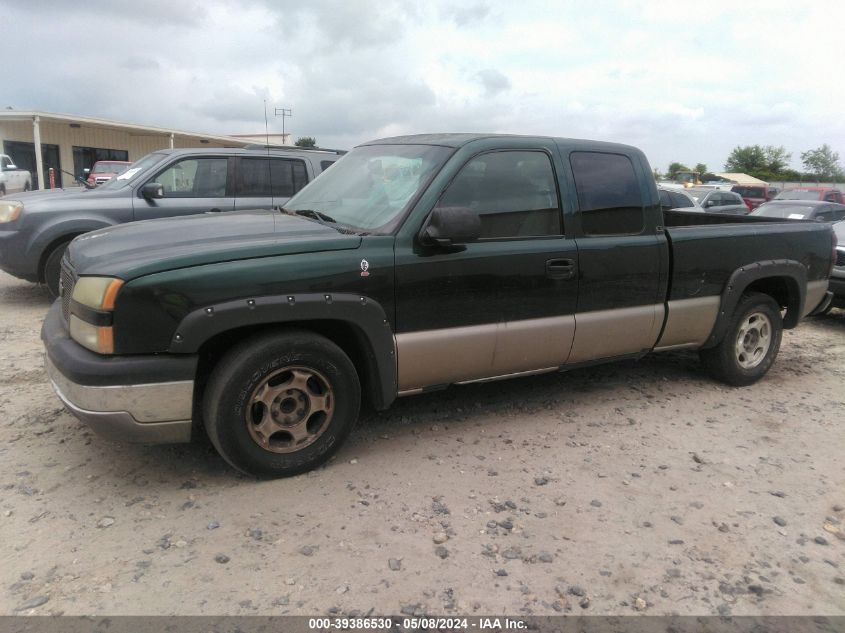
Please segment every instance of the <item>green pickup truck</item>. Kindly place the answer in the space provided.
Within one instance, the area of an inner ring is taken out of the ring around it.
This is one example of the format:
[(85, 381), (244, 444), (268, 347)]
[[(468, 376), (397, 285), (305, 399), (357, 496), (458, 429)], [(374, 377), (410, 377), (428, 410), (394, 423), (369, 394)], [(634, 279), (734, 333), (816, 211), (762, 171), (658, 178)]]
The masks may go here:
[(650, 167), (641, 151), (626, 145), (568, 139), (503, 135), (443, 134), (384, 139), (360, 145), (280, 208), (143, 221), (86, 233), (72, 242), (61, 265), (61, 294), (42, 325), (49, 377), (59, 397), (76, 416), (112, 439), (147, 443), (186, 442), (203, 427), (219, 452), (234, 468), (261, 477), (289, 476), (315, 467), (335, 453), (356, 423), (362, 398), (383, 410), (396, 398), (466, 383), (564, 370), (663, 350), (698, 349), (704, 366), (718, 379), (736, 386), (752, 384), (767, 372), (778, 353), (783, 328), (794, 328), (803, 316), (826, 307), (835, 240), (828, 224), (662, 210)]

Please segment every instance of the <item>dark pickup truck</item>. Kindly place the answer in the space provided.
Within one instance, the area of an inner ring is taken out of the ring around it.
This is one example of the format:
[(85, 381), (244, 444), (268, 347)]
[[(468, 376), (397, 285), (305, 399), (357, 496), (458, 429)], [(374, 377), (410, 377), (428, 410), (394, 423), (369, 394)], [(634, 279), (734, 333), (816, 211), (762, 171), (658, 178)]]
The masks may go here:
[(553, 138), (494, 135), (446, 134), (384, 139), (359, 146), (280, 209), (154, 220), (99, 230), (73, 240), (62, 263), (63, 292), (42, 325), (49, 376), (59, 397), (75, 415), (108, 437), (135, 442), (187, 442), (201, 424), (220, 453), (236, 469), (259, 476), (285, 476), (308, 470), (330, 458), (354, 426), (363, 394), (377, 410), (387, 408), (395, 398), (459, 384), (557, 371), (664, 350), (697, 349), (711, 374), (730, 385), (749, 385), (764, 376), (776, 358), (783, 328), (794, 328), (805, 315), (825, 308), (835, 240), (829, 225), (709, 214), (662, 211), (650, 167), (641, 151), (625, 145)]

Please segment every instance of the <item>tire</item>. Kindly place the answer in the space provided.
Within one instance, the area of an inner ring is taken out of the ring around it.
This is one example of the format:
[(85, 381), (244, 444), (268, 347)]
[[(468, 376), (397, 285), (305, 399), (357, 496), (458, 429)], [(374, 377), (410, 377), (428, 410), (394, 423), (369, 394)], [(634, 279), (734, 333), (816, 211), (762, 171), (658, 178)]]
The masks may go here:
[(5, 196), (6, 194), (6, 189), (4, 184), (0, 184), (0, 197)]
[(29, 191), (31, 187), (29, 181), (25, 182), (25, 183), (23, 191), (25, 192)]
[(776, 358), (780, 346), (783, 328), (780, 307), (769, 295), (753, 292), (742, 296), (731, 318), (722, 341), (717, 346), (699, 351), (701, 360), (711, 375), (718, 380), (734, 386), (745, 386), (755, 383), (767, 373)]
[(235, 346), (219, 360), (210, 377), (203, 400), (203, 417), (207, 434), (218, 452), (233, 467), (249, 475), (262, 478), (273, 478), (291, 476), (310, 470), (327, 461), (340, 447), (354, 426), (359, 414), (361, 391), (358, 375), (350, 359), (336, 344), (321, 336), (303, 330), (287, 330), (250, 338)]
[(59, 293), (59, 283), (61, 271), (61, 261), (70, 242), (66, 241), (55, 247), (50, 253), (45, 261), (43, 273), (44, 282), (52, 298), (58, 297)]

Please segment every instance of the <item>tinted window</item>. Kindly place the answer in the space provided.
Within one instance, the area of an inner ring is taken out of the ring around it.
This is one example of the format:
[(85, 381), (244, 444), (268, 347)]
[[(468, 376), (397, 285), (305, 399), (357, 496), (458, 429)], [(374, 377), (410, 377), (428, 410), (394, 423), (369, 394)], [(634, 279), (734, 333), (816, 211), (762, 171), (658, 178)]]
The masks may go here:
[(225, 196), (228, 162), (227, 158), (191, 158), (179, 161), (162, 172), (154, 180), (163, 185), (165, 197), (179, 197), (196, 198), (219, 197)]
[(336, 161), (325, 160), (320, 161), (321, 171), (324, 171), (330, 167)]
[(12, 164), (13, 164), (9, 158), (4, 156), (2, 159), (2, 167), (5, 168)]
[(290, 197), (304, 186), (308, 182), (304, 163), (299, 160), (254, 158), (243, 158), (240, 162), (240, 171), (237, 197)]
[(484, 154), (469, 161), (445, 191), (439, 203), (440, 207), (463, 207), (475, 210), (481, 218), (481, 238), (486, 239), (554, 235), (561, 234), (560, 212), (554, 174), (549, 157), (544, 153), (536, 151), (505, 151)]
[(583, 233), (587, 235), (635, 234), (642, 231), (644, 219), (641, 194), (632, 163), (626, 156), (611, 154), (588, 152), (573, 152), (570, 157), (578, 198)]
[(682, 194), (674, 192), (669, 193), (672, 201), (672, 208), (685, 208), (694, 206), (693, 202), (686, 196)]
[(661, 189), (658, 191), (661, 207), (668, 209), (674, 208), (675, 206), (672, 198), (667, 191)]
[(744, 203), (741, 197), (735, 194), (723, 194), (725, 198), (724, 204), (737, 205), (744, 204)]
[(755, 198), (765, 198), (765, 192), (764, 188), (760, 187), (746, 186), (736, 186), (732, 188), (732, 191), (744, 197)]

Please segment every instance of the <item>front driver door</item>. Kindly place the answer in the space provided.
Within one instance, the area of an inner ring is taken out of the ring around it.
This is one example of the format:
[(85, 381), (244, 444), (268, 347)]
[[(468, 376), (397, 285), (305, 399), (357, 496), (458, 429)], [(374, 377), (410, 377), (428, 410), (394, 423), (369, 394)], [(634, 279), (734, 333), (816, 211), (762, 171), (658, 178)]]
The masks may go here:
[(164, 198), (146, 199), (139, 194), (135, 204), (135, 220), (233, 210), (235, 201), (229, 176), (232, 159), (225, 157), (206, 157), (188, 156), (170, 164), (146, 182), (153, 182), (161, 184), (164, 190)]
[(556, 175), (558, 160), (555, 146), (533, 143), (531, 147), (486, 151), (469, 158), (440, 197), (437, 207), (461, 207), (475, 210), (481, 218), (481, 239), (450, 251), (416, 242), (409, 248), (399, 242), (396, 253), (398, 389), (401, 394), (436, 386), (557, 368), (566, 362), (572, 342), (578, 286), (578, 256), (574, 240), (565, 235)]

